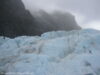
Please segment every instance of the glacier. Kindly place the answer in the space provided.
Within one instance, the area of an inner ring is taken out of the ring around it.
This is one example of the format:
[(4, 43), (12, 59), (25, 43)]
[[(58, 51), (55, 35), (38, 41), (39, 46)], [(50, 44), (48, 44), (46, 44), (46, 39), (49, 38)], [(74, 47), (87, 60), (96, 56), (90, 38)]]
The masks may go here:
[(7, 75), (100, 75), (100, 31), (95, 30), (91, 29), (84, 29), (82, 30), (64, 31), (57, 31), (47, 32), (43, 34), (40, 35), (42, 36), (22, 36), (11, 39), (12, 38), (5, 37), (5, 40), (3, 36), (0, 37), (0, 75), (4, 74)]

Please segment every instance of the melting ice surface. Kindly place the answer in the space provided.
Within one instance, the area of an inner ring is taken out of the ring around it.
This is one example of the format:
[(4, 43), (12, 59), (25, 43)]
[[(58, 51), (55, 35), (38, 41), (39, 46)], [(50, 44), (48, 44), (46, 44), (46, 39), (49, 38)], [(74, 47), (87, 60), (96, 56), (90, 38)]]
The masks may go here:
[(83, 30), (76, 30), (68, 32), (66, 31), (54, 31), (45, 33), (40, 36), (25, 36), (17, 37), (13, 39), (0, 37), (0, 74), (5, 73), (5, 75), (100, 75), (100, 31), (98, 31), (91, 29), (87, 29)]

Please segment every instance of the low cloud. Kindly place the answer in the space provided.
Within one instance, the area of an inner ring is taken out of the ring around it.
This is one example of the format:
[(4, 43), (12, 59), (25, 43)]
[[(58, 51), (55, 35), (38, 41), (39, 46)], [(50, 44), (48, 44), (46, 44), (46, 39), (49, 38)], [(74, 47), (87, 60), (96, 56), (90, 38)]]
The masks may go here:
[(92, 21), (83, 25), (83, 28), (90, 28), (100, 30), (100, 20), (98, 21)]
[(76, 20), (80, 26), (81, 25), (83, 28), (84, 24), (86, 24), (87, 22), (87, 24), (91, 22), (92, 24), (94, 20), (96, 23), (97, 21), (95, 20), (100, 20), (100, 14), (99, 16), (100, 10), (99, 6), (100, 8), (100, 0), (21, 0), (24, 2), (26, 9), (30, 10), (31, 12), (32, 14), (32, 12), (37, 10), (42, 9), (48, 12), (51, 12), (55, 10), (67, 11), (75, 15), (76, 16)]

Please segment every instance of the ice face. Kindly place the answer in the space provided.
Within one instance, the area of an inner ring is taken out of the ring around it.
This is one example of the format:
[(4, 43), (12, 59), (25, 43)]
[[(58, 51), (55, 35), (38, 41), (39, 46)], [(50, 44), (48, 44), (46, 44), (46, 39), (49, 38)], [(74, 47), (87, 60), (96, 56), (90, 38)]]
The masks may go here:
[(57, 31), (49, 32), (45, 33), (40, 36), (33, 36), (31, 37), (27, 36), (17, 37), (13, 39), (0, 37), (0, 73), (3, 72), (7, 75), (17, 74), (30, 75), (69, 75), (99, 75), (100, 73), (100, 58), (99, 60), (100, 54), (100, 46), (99, 48), (100, 42), (100, 32), (95, 30), (90, 29), (86, 29), (84, 30), (77, 30), (68, 32), (66, 31)]

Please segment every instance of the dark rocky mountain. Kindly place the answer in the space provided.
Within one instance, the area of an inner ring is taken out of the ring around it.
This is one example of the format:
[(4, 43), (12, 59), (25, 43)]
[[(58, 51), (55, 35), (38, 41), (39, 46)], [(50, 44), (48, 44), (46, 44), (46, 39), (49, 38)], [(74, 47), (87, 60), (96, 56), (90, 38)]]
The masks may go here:
[(80, 25), (79, 27), (75, 20), (75, 17), (71, 14), (67, 12), (55, 11), (51, 13), (48, 13), (42, 10), (41, 9), (38, 13), (37, 11), (37, 14), (33, 14), (33, 15), (38, 22), (44, 27), (46, 28), (44, 30), (48, 28), (48, 30), (52, 30), (50, 29), (57, 30), (68, 30), (66, 31), (71, 30), (77, 29), (75, 30), (80, 29), (81, 29)]
[(68, 13), (64, 14), (65, 13), (58, 12), (51, 14), (49, 14), (43, 11), (39, 11), (39, 14), (41, 15), (36, 15), (32, 16), (29, 11), (25, 9), (24, 5), (21, 0), (0, 0), (0, 36), (16, 37), (17, 36), (28, 35), (32, 36), (30, 35), (39, 35), (43, 33), (48, 31), (59, 30), (66, 30), (81, 29), (77, 24), (75, 21), (74, 16), (72, 16), (72, 15)]
[(9, 37), (13, 37), (23, 35), (27, 35), (31, 34), (31, 32), (27, 32), (32, 29), (31, 25), (37, 25), (34, 23), (36, 23), (34, 19), (30, 13), (29, 11), (25, 10), (25, 8), (22, 2), (20, 1), (22, 0), (0, 0), (0, 35), (4, 35)]

